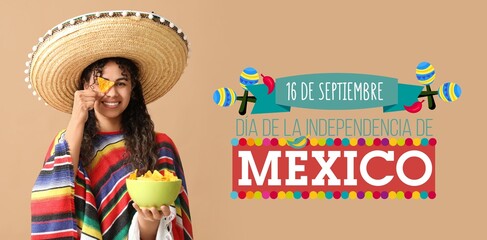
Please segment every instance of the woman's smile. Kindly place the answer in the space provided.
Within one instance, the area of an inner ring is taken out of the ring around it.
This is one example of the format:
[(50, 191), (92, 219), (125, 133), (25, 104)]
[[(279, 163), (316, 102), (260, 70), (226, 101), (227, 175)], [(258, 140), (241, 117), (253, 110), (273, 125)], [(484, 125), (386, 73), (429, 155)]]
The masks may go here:
[(121, 102), (119, 101), (102, 101), (103, 106), (107, 108), (114, 109), (112, 108), (117, 108)]

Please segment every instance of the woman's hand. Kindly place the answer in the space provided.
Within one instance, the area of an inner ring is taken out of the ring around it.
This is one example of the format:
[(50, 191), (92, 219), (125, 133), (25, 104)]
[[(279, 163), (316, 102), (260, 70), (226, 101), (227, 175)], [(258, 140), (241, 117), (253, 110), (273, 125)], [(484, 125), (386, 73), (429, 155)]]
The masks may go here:
[(97, 100), (103, 97), (103, 94), (94, 89), (89, 89), (76, 91), (74, 95), (74, 100), (72, 112), (72, 116), (71, 121), (75, 121), (75, 122), (84, 124), (87, 120), (88, 116), (88, 111), (94, 109), (95, 103)]
[(88, 117), (88, 111), (94, 108), (95, 102), (99, 99), (103, 97), (103, 94), (93, 89), (87, 89), (85, 90), (79, 90), (74, 93), (74, 100), (71, 118), (68, 124), (66, 131), (65, 137), (68, 144), (72, 160), (74, 171), (74, 175), (75, 177), (78, 169), (79, 155), (83, 134), (85, 122), (87, 121)]
[(170, 209), (168, 205), (164, 205), (159, 209), (154, 207), (141, 209), (137, 204), (133, 203), (133, 207), (137, 210), (138, 214), (138, 220), (140, 232), (140, 239), (155, 239), (160, 222), (162, 218), (170, 215)]
[(165, 205), (161, 206), (160, 210), (154, 207), (141, 209), (136, 203), (133, 203), (133, 207), (137, 210), (139, 218), (145, 221), (155, 221), (159, 222), (163, 217), (166, 217), (170, 215), (170, 210), (169, 206)]

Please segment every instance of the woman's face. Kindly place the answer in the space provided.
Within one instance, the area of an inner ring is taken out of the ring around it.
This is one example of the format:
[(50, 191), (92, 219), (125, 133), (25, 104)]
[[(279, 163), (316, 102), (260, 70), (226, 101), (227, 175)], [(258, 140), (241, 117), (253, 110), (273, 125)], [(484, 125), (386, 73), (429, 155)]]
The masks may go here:
[[(99, 121), (105, 119), (111, 122), (115, 120), (120, 122), (121, 118), (121, 115), (128, 105), (131, 99), (132, 85), (131, 77), (129, 73), (122, 75), (122, 71), (118, 65), (113, 61), (109, 61), (103, 68), (102, 73), (100, 77), (115, 83), (113, 87), (109, 89), (102, 98), (95, 102), (94, 108), (96, 116)], [(97, 80), (92, 76), (90, 80), (90, 85), (95, 84), (96, 88), (98, 88), (97, 84)], [(90, 86), (85, 85), (85, 89), (88, 89)]]

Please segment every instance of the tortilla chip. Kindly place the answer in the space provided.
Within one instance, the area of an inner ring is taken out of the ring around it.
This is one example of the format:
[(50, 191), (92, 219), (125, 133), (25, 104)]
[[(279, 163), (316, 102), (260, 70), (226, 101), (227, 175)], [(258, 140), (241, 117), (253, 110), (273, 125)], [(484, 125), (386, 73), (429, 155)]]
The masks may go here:
[(152, 175), (152, 179), (159, 181), (162, 181), (163, 177), (163, 175), (161, 175), (159, 171), (154, 170), (153, 174)]
[(179, 179), (174, 173), (166, 169), (164, 169), (162, 175), (159, 171), (155, 170), (153, 171), (155, 172), (148, 171), (143, 175), (137, 177), (137, 170), (136, 170), (132, 173), (129, 175), (128, 179), (138, 180), (153, 181), (175, 181)]
[(97, 77), (99, 78), (97, 79), (100, 92), (105, 93), (112, 87), (114, 86), (115, 82), (110, 81), (105, 79), (101, 77)]

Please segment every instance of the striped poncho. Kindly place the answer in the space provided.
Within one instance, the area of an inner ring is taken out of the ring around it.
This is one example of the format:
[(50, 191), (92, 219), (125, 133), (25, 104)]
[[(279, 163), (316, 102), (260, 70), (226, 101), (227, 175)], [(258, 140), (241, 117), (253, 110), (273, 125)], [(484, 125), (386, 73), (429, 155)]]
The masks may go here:
[[(127, 155), (122, 132), (106, 133), (99, 133), (93, 142), (95, 153), (94, 157), (89, 166), (83, 167), (80, 163), (75, 178), (72, 162), (64, 136), (63, 130), (56, 137), (50, 147), (45, 159), (44, 165), (34, 185), (31, 198), (31, 208), (32, 220), (31, 239), (126, 239), (135, 210), (132, 206), (132, 201), (126, 189), (125, 179), (135, 169), (125, 161)], [(192, 231), (186, 186), (182, 165), (177, 151), (172, 141), (167, 135), (159, 133), (155, 136), (159, 147), (159, 160), (154, 168), (160, 171), (167, 169), (173, 172), (182, 180), (184, 189), (175, 201), (177, 217), (172, 221), (172, 232), (174, 239), (192, 239)]]

